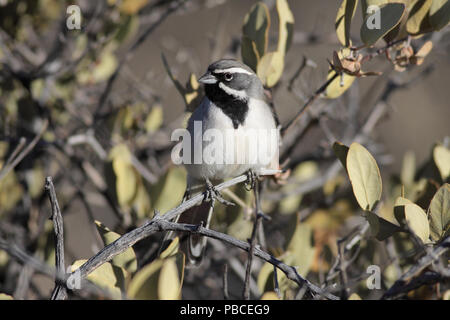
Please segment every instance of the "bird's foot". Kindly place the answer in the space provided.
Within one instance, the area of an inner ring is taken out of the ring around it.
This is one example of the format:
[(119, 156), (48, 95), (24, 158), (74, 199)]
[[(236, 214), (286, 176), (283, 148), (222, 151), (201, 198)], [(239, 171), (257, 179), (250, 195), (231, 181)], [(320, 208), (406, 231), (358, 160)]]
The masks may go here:
[(254, 171), (250, 169), (251, 170), (247, 171), (247, 179), (245, 182), (245, 188), (249, 191), (255, 188), (257, 180), (258, 180), (258, 174), (254, 172)]
[(225, 200), (221, 194), (209, 180), (210, 179), (206, 179), (206, 193), (204, 201), (213, 202), (213, 200), (218, 200), (221, 204), (233, 206), (236, 205), (232, 202)]

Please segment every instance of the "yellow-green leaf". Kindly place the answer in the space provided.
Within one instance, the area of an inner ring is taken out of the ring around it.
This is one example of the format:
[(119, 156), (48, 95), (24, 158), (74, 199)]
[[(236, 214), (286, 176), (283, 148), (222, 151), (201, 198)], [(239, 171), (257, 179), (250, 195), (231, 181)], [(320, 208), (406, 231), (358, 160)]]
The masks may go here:
[[(180, 299), (181, 297), (182, 279), (180, 279), (179, 270), (176, 263), (176, 256), (171, 258), (165, 259), (165, 261), (161, 268), (161, 270), (158, 281), (158, 295), (159, 299), (164, 300), (173, 300)], [(183, 260), (184, 258), (183, 254), (178, 254)]]
[(348, 300), (362, 300), (360, 296), (356, 293), (352, 293), (349, 297)]
[(43, 166), (38, 163), (36, 163), (32, 169), (27, 171), (26, 174), (26, 179), (28, 187), (29, 192), (32, 198), (35, 199), (39, 197), (42, 193), (44, 189), (45, 176)]
[(141, 218), (150, 217), (151, 207), (150, 197), (142, 180), (140, 180), (137, 187), (137, 192), (133, 203), (133, 207), (137, 214), (138, 218), (143, 219)]
[(279, 300), (278, 296), (277, 295), (274, 291), (267, 291), (269, 292), (265, 292), (262, 296), (260, 300)]
[(149, 0), (123, 0), (121, 3), (120, 7), (120, 11), (123, 13), (130, 15), (137, 13), (137, 12), (147, 4)]
[(261, 59), (257, 67), (257, 74), (265, 86), (269, 87), (273, 87), (279, 80), (283, 72), (284, 66), (284, 53), (277, 51), (273, 52), (270, 52), (264, 55)]
[(10, 295), (8, 295), (4, 293), (0, 293), (0, 300), (14, 300), (12, 296)]
[(380, 172), (376, 162), (372, 155), (361, 145), (357, 143), (352, 143), (349, 149), (346, 162), (347, 166), (347, 170), (352, 186), (354, 194), (359, 204), (363, 210), (373, 211), (374, 208), (381, 198), (382, 186), (382, 182)]
[(297, 225), (288, 245), (285, 258), (283, 260), (288, 264), (293, 265), (298, 267), (297, 270), (299, 274), (305, 277), (308, 273), (312, 264), (315, 252), (315, 249), (313, 243), (313, 235), (311, 226), (305, 223), (297, 222)]
[[(108, 290), (114, 299), (121, 299), (122, 295), (122, 292), (124, 292), (125, 286), (126, 271), (122, 268), (115, 266), (108, 262), (103, 264), (90, 273), (86, 278), (88, 280), (101, 288)], [(76, 270), (88, 260), (85, 259), (74, 261), (71, 267), (71, 272), (74, 272)]]
[(352, 43), (350, 39), (350, 33), (351, 21), (355, 13), (358, 1), (359, 0), (343, 0), (340, 7), (339, 6), (338, 12), (336, 17), (335, 26), (336, 32), (338, 39), (343, 46), (347, 47), (351, 46)]
[(450, 175), (450, 150), (442, 145), (437, 145), (433, 150), (433, 159), (440, 173), (443, 180), (445, 181)]
[(412, 186), (413, 182), (414, 182), (415, 168), (415, 157), (414, 153), (410, 151), (405, 154), (403, 160), (401, 175), (401, 181), (403, 185), (408, 186)]
[(431, 6), (433, 0), (417, 0), (414, 4), (409, 14), (406, 26), (408, 33), (413, 34), (418, 34), (422, 32), (420, 32), (424, 27), (427, 22), (428, 17), (428, 13)]
[(450, 184), (446, 183), (437, 191), (433, 198), (431, 202), (428, 210), (430, 221), (430, 230), (431, 236), (434, 241), (438, 241), (448, 235), (450, 231)]
[(430, 23), (434, 29), (436, 31), (441, 29), (447, 25), (450, 21), (450, 1), (448, 0), (433, 0), (430, 8), (429, 15), (429, 19)]
[(179, 237), (175, 237), (167, 247), (160, 255), (160, 258), (166, 258), (173, 255), (177, 253), (179, 248)]
[(138, 177), (133, 166), (131, 162), (131, 154), (128, 148), (125, 144), (119, 144), (112, 149), (110, 153), (110, 159), (112, 159), (112, 164), (114, 172), (116, 176), (116, 192), (119, 204), (122, 206), (127, 205), (131, 205), (136, 195), (137, 191), (138, 181)]
[(180, 167), (174, 167), (170, 168), (163, 178), (161, 178), (159, 182), (151, 187), (150, 197), (153, 208), (157, 210), (163, 214), (176, 206), (181, 203), (184, 193), (186, 189), (186, 172), (184, 168)]
[(159, 276), (164, 260), (162, 259), (157, 259), (152, 262), (141, 269), (134, 275), (128, 287), (127, 294), (128, 298), (132, 299), (143, 300), (154, 300), (158, 299), (158, 282)]
[[(116, 266), (121, 267), (127, 271), (131, 273), (135, 272), (137, 268), (137, 261), (136, 256), (134, 251), (131, 247), (122, 253), (112, 258), (111, 263)], [(110, 244), (119, 238), (121, 238), (119, 234), (112, 231), (101, 223), (101, 222), (96, 220), (95, 223), (101, 237), (105, 245), (105, 246)]]
[[(371, 15), (368, 15), (364, 21), (361, 27), (360, 33), (361, 39), (367, 46), (371, 46), (384, 36), (399, 24), (405, 12), (405, 5), (401, 3), (388, 3), (380, 6), (380, 11)], [(377, 21), (377, 17), (381, 18)], [(379, 25), (376, 23), (379, 22)]]
[(147, 132), (152, 133), (158, 130), (161, 126), (163, 122), (163, 110), (161, 105), (156, 105), (152, 107), (152, 108), (146, 119), (145, 124), (145, 128)]
[(279, 20), (279, 30), (277, 51), (285, 54), (289, 49), (292, 42), (293, 36), (294, 17), (289, 7), (287, 0), (277, 0), (276, 4)]
[(394, 206), (394, 213), (397, 220), (401, 225), (407, 224), (411, 231), (424, 243), (428, 243), (430, 235), (430, 230), (428, 221), (426, 213), (417, 204), (404, 202), (402, 199), (402, 203), (407, 203)]
[(127, 292), (129, 298), (143, 300), (170, 299), (181, 299), (181, 290), (184, 277), (184, 254), (180, 253), (176, 253), (176, 254), (164, 259), (158, 258), (137, 272), (129, 284)]

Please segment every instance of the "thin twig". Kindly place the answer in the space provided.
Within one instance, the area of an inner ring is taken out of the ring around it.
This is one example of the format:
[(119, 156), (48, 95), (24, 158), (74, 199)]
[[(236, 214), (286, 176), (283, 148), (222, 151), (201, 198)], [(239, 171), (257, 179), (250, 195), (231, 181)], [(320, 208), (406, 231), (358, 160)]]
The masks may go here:
[[(10, 163), (4, 166), (0, 171), (0, 180), (1, 180), (13, 169), (22, 161), (24, 157), (30, 153), (41, 138), (48, 126), (48, 119), (45, 119), (42, 127), (40, 131), (33, 139), (28, 146), (19, 153), (17, 154), (17, 149), (12, 153), (18, 155), (13, 160), (11, 157)], [(21, 143), (19, 143), (20, 147)]]
[(416, 286), (411, 286), (411, 283), (416, 282), (421, 283), (421, 281), (417, 281), (423, 271), (441, 256), (450, 249), (450, 236), (445, 239), (438, 245), (418, 260), (418, 262), (414, 265), (393, 284), (384, 294), (381, 299), (393, 299), (410, 291), (416, 288)]
[(245, 281), (244, 280), (243, 299), (245, 300), (250, 300), (250, 285), (251, 271), (252, 261), (256, 244), (257, 233), (259, 229), (259, 226), (261, 222), (263, 215), (260, 214), (260, 209), (259, 188), (259, 184), (256, 179), (256, 184), (254, 188), (255, 200), (256, 205), (255, 208), (255, 220), (250, 241), (249, 239), (250, 247), (248, 251), (248, 256), (246, 268)]
[(63, 221), (61, 212), (56, 195), (55, 189), (52, 180), (53, 179), (49, 176), (46, 178), (45, 189), (48, 194), (51, 205), (51, 209), (52, 213), (51, 218), (53, 222), (54, 226), (55, 234), (55, 261), (56, 271), (59, 276), (55, 278), (55, 286), (51, 296), (51, 300), (66, 300), (67, 294), (65, 283), (58, 280), (60, 278), (65, 279), (64, 247), (64, 238)]
[(228, 285), (228, 266), (226, 263), (224, 266), (223, 283), (223, 292), (224, 298), (225, 300), (229, 300)]

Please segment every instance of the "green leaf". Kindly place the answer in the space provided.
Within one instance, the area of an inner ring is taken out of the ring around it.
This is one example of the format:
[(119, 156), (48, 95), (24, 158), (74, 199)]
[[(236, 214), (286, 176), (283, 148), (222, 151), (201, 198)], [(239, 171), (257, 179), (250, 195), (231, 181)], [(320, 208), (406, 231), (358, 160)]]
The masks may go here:
[(170, 256), (174, 255), (178, 252), (179, 246), (179, 237), (175, 237), (167, 247), (160, 255), (160, 258), (166, 258)]
[[(369, 15), (365, 18), (360, 31), (361, 40), (365, 43), (366, 46), (372, 46), (380, 39), (397, 26), (400, 22), (405, 12), (405, 5), (401, 3), (388, 3), (380, 6), (380, 12)], [(380, 20), (380, 24), (381, 25), (372, 27), (371, 21), (376, 19), (372, 18), (378, 16), (379, 14)]]
[(279, 300), (278, 295), (273, 291), (267, 291), (269, 292), (265, 292), (260, 299), (261, 300)]
[(448, 0), (433, 0), (430, 8), (429, 15), (429, 19), (430, 23), (434, 29), (436, 31), (440, 30), (448, 24), (449, 24), (450, 20), (450, 1)]
[(14, 300), (14, 298), (10, 295), (8, 295), (4, 293), (0, 293), (0, 300)]
[[(371, 5), (381, 6), (390, 2), (390, 0), (361, 0), (361, 4), (363, 20), (367, 18), (367, 11), (368, 7), (373, 6)], [(398, 2), (400, 2), (399, 0)]]
[(151, 208), (151, 204), (150, 197), (145, 186), (145, 185), (141, 178), (138, 184), (136, 195), (134, 199), (133, 206), (133, 207), (137, 214), (137, 217), (141, 219), (146, 217), (150, 217)]
[(412, 232), (424, 243), (428, 243), (430, 235), (430, 230), (428, 221), (426, 213), (417, 205), (404, 198), (400, 198), (402, 199), (397, 199), (396, 204), (394, 208), (394, 214), (398, 222), (402, 225), (407, 224)]
[(163, 259), (157, 259), (152, 262), (144, 267), (135, 274), (130, 282), (127, 292), (127, 296), (131, 299), (144, 300), (154, 300), (158, 299), (158, 280), (160, 271), (164, 261)]
[(110, 152), (110, 159), (112, 159), (112, 165), (114, 172), (116, 176), (116, 192), (119, 204), (122, 206), (131, 205), (137, 193), (138, 179), (137, 173), (134, 168), (131, 161), (131, 154), (128, 148), (125, 144), (119, 144), (113, 148)]
[(340, 7), (339, 6), (338, 12), (336, 17), (335, 26), (336, 32), (338, 39), (342, 45), (346, 47), (350, 47), (352, 43), (350, 39), (350, 33), (351, 21), (356, 11), (358, 0), (343, 0)]
[(143, 300), (170, 299), (181, 299), (181, 290), (184, 277), (185, 258), (183, 253), (176, 253), (176, 254), (164, 259), (158, 258), (137, 272), (130, 282), (127, 293), (129, 298)]
[(346, 170), (346, 161), (349, 148), (345, 145), (337, 141), (333, 143), (333, 150), (335, 154), (340, 161)]
[(131, 15), (135, 14), (146, 5), (149, 1), (150, 0), (123, 0), (120, 4), (120, 12), (124, 13), (125, 14)]
[(297, 270), (299, 274), (305, 277), (308, 273), (312, 264), (314, 257), (315, 253), (315, 249), (313, 243), (313, 234), (311, 226), (307, 224), (299, 222), (297, 218), (297, 224), (294, 232), (289, 242), (283, 261), (288, 264), (295, 266), (297, 266)]
[[(137, 261), (136, 256), (134, 251), (131, 247), (122, 253), (112, 258), (111, 263), (116, 266), (121, 267), (127, 271), (131, 273), (135, 272), (137, 268)], [(101, 237), (105, 245), (105, 246), (110, 244), (119, 238), (121, 238), (119, 234), (112, 231), (100, 222), (96, 220), (95, 223)]]
[(241, 54), (243, 62), (247, 65), (253, 70), (256, 71), (260, 58), (256, 47), (256, 43), (253, 41), (248, 37), (244, 35), (243, 34), (241, 41)]
[[(103, 264), (90, 273), (86, 278), (88, 280), (101, 288), (108, 290), (114, 299), (121, 299), (121, 298), (125, 288), (125, 279), (127, 275), (125, 270), (112, 264), (108, 262)], [(71, 266), (71, 272), (74, 272), (76, 270), (88, 260), (82, 259), (74, 262)]]
[(267, 49), (268, 43), (268, 32), (270, 25), (270, 16), (269, 11), (266, 5), (262, 2), (258, 2), (252, 6), (249, 13), (245, 16), (242, 30), (244, 36), (255, 42), (257, 51), (260, 57), (264, 55)]
[(388, 221), (374, 213), (370, 211), (365, 211), (365, 217), (369, 223), (372, 236), (376, 238), (377, 240), (382, 241), (393, 235), (396, 232), (403, 231), (400, 227)]
[(289, 49), (292, 42), (293, 36), (293, 28), (295, 20), (291, 10), (290, 9), (287, 0), (277, 0), (276, 5), (279, 18), (279, 35), (278, 42), (277, 51), (285, 54)]
[(157, 210), (163, 214), (174, 207), (181, 203), (184, 193), (186, 189), (186, 172), (184, 168), (180, 167), (173, 167), (168, 170), (164, 177), (159, 180), (157, 184), (152, 186), (150, 190), (151, 203), (153, 204), (153, 209)]
[(410, 11), (407, 22), (406, 27), (408, 34), (418, 34), (422, 33), (427, 30), (428, 18), (428, 13), (431, 6), (433, 0), (416, 0)]
[(403, 185), (408, 186), (408, 187), (413, 185), (415, 172), (415, 156), (413, 152), (408, 152), (404, 155), (401, 174), (401, 181)]
[(438, 241), (442, 239), (449, 234), (450, 230), (450, 184), (446, 183), (437, 191), (432, 200), (429, 207), (428, 212), (430, 220), (430, 230), (431, 236), (434, 241)]
[(360, 296), (356, 293), (352, 293), (349, 297), (348, 300), (362, 300)]
[(175, 300), (181, 298), (181, 292), (183, 279), (184, 269), (184, 255), (180, 253), (175, 256), (167, 259), (166, 258), (164, 263), (161, 268), (160, 275), (158, 281), (158, 295), (159, 299), (164, 300)]
[(381, 198), (382, 186), (382, 182), (379, 169), (375, 160), (369, 152), (361, 145), (355, 142), (351, 144), (349, 149), (346, 162), (348, 175), (351, 182), (354, 194), (359, 204), (363, 210), (373, 211), (376, 205)]
[(161, 105), (156, 105), (152, 107), (152, 108), (146, 119), (145, 124), (145, 128), (147, 132), (152, 133), (158, 130), (161, 126), (163, 122), (163, 110)]
[[(356, 77), (350, 75), (345, 73), (343, 73), (335, 77), (336, 73), (336, 71), (330, 69), (327, 76), (327, 80), (334, 78), (331, 82), (327, 87), (324, 94), (324, 98), (333, 99), (337, 98), (342, 95), (345, 91), (349, 89), (356, 78)], [(350, 50), (348, 48), (344, 48), (338, 51), (338, 58), (342, 59), (350, 54)]]
[(260, 61), (257, 67), (257, 74), (265, 86), (269, 87), (269, 88), (274, 86), (278, 82), (282, 75), (284, 67), (284, 53), (277, 51), (273, 52), (270, 52), (264, 55)]
[(450, 175), (450, 150), (442, 145), (437, 145), (433, 150), (433, 159), (438, 169), (443, 180), (444, 182)]

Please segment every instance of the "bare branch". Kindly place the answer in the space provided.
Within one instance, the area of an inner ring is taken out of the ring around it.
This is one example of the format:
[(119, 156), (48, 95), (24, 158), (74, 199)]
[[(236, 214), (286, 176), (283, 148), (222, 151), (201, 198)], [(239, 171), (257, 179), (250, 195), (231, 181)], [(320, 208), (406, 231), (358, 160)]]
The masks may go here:
[(46, 179), (45, 189), (48, 194), (51, 205), (52, 214), (51, 218), (54, 224), (55, 236), (55, 261), (56, 271), (58, 275), (55, 280), (55, 285), (54, 289), (52, 293), (51, 300), (65, 300), (67, 296), (67, 292), (66, 290), (65, 283), (58, 280), (59, 278), (64, 279), (65, 277), (64, 249), (64, 234), (63, 221), (55, 190), (52, 179), (49, 175)]

